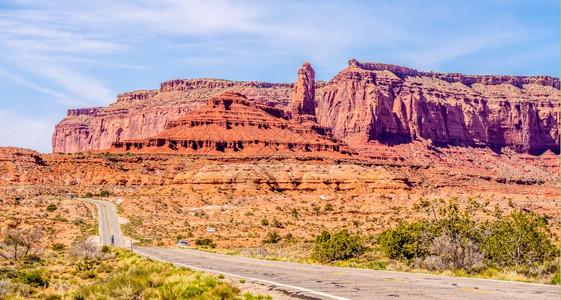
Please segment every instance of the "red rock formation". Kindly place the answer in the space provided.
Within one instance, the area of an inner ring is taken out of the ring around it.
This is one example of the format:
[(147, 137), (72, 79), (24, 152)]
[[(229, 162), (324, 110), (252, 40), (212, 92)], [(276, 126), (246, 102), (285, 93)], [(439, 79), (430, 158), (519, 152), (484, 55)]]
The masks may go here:
[(321, 125), (332, 128), (335, 137), (342, 139), (352, 146), (357, 147), (376, 141), (388, 144), (402, 143), (418, 139), (437, 145), (474, 145), (495, 148), (508, 147), (518, 152), (539, 153), (549, 150), (559, 154), (559, 79), (546, 76), (525, 77), (519, 76), (478, 76), (455, 74), (426, 73), (399, 66), (374, 63), (361, 63), (351, 59), (348, 67), (335, 76), (323, 89), (323, 96), (318, 105), (318, 121)]
[(291, 109), (292, 117), (296, 119), (298, 116), (305, 115), (315, 115), (315, 109), (316, 105), (315, 100), (315, 71), (308, 62), (304, 62), (302, 67), (298, 72), (298, 78), (294, 86), (294, 92), (292, 101), (292, 105)]
[[(400, 66), (376, 63), (362, 63), (351, 59), (349, 66), (327, 83), (314, 81), (314, 71), (306, 62), (300, 70), (296, 84), (276, 84), (257, 82), (239, 82), (211, 79), (171, 80), (162, 84), (160, 90), (145, 90), (119, 95), (117, 101), (108, 107), (70, 110), (67, 118), (57, 125), (53, 138), (53, 152), (75, 152), (109, 148), (112, 143), (153, 137), (165, 130), (167, 124), (206, 104), (208, 99), (230, 90), (242, 93), (255, 103), (270, 107), (283, 109), (294, 116), (295, 121), (309, 127), (329, 127), (335, 136), (355, 148), (368, 152), (368, 145), (379, 143), (390, 145), (420, 140), (428, 145), (473, 145), (496, 149), (506, 147), (516, 151), (534, 154), (549, 150), (559, 154), (559, 79), (547, 76), (484, 76), (423, 72)], [(382, 153), (379, 157), (393, 157), (399, 160), (398, 153)], [(317, 126), (314, 114), (317, 105)]]
[(127, 139), (140, 139), (154, 136), (163, 131), (168, 122), (180, 118), (188, 112), (205, 105), (208, 99), (230, 90), (242, 93), (255, 102), (263, 105), (286, 108), (290, 105), (293, 88), (293, 84), (281, 84), (257, 82), (241, 82), (213, 79), (194, 79), (190, 80), (172, 80), (162, 83), (160, 90), (144, 90), (127, 93), (118, 96), (116, 102), (107, 107), (101, 107), (69, 110), (66, 118), (56, 125), (52, 140), (53, 152), (69, 153), (92, 150), (109, 149), (112, 143)]
[(340, 156), (348, 153), (344, 146), (331, 138), (329, 130), (316, 124), (301, 123), (287, 120), (286, 112), (281, 109), (255, 104), (239, 93), (229, 92), (210, 99), (207, 105), (189, 113), (177, 120), (168, 123), (164, 131), (153, 137), (140, 140), (130, 140), (114, 143), (111, 151), (145, 152), (152, 153), (205, 153), (276, 154), (301, 154), (312, 153), (316, 154), (326, 152), (331, 156)]

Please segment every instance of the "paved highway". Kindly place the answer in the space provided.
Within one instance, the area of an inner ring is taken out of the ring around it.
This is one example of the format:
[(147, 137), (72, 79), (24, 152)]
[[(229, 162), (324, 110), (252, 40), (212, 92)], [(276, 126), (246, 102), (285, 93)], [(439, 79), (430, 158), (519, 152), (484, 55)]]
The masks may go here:
[[(458, 299), (560, 299), (559, 286), (443, 276), (398, 272), (384, 271), (299, 264), (217, 254), (187, 249), (148, 247), (137, 247), (134, 251), (150, 258), (174, 263), (179, 266), (187, 267), (212, 273), (219, 273), (234, 278), (245, 279), (249, 282), (256, 282), (293, 298), (304, 299), (443, 299), (449, 300)], [(109, 236), (115, 235), (115, 246), (123, 246), (117, 213), (113, 204), (105, 201), (86, 199), (80, 199), (97, 205), (99, 213), (99, 228), (102, 244), (110, 244)]]
[(154, 259), (171, 262), (177, 265), (205, 271), (263, 283), (277, 290), (284, 290), (288, 295), (302, 299), (448, 299), (559, 299), (561, 294), (558, 286), (480, 279), (453, 277), (411, 273), (333, 267), (317, 265), (310, 265), (263, 260), (234, 256), (217, 254), (187, 249), (146, 247), (136, 248), (135, 252)]
[(105, 201), (90, 199), (81, 198), (77, 200), (79, 200), (92, 203), (96, 205), (98, 209), (98, 219), (100, 238), (102, 245), (111, 245), (111, 236), (114, 236), (114, 246), (123, 247), (123, 242), (121, 230), (118, 221), (118, 216), (115, 207), (112, 203)]

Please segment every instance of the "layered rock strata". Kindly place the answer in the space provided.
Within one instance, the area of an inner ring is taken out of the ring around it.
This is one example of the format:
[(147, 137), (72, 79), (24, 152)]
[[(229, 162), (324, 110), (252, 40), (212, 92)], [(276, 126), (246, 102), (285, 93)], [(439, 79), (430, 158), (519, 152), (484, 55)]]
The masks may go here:
[(295, 121), (289, 120), (285, 110), (257, 104), (251, 101), (242, 94), (231, 92), (209, 99), (207, 105), (188, 113), (182, 118), (168, 123), (164, 131), (150, 138), (138, 140), (129, 140), (114, 143), (112, 151), (148, 152), (157, 153), (204, 153), (277, 154), (281, 153), (290, 154), (295, 154), (327, 152), (336, 155), (344, 155), (349, 153), (345, 146), (340, 144), (330, 136), (330, 130), (314, 123), (304, 124)]
[(413, 69), (392, 65), (373, 63), (361, 63), (351, 59), (348, 66), (325, 85), (317, 110), (318, 122), (322, 125), (331, 128), (335, 136), (356, 147), (374, 142), (392, 145), (419, 140), (440, 146), (453, 145), (468, 145), (488, 147), (495, 149), (506, 147), (518, 152), (536, 154), (549, 150), (559, 154), (559, 79), (546, 76), (481, 76), (419, 72)]
[(429, 147), (465, 146), (490, 148), (499, 153), (501, 148), (511, 149), (519, 153), (539, 154), (548, 150), (559, 154), (559, 79), (547, 76), (510, 76), (447, 74), (420, 71), (395, 65), (376, 63), (362, 63), (352, 59), (346, 68), (327, 83), (315, 81), (313, 68), (306, 62), (298, 72), (298, 79), (295, 84), (277, 84), (253, 82), (239, 82), (211, 79), (171, 80), (162, 84), (160, 90), (145, 90), (119, 95), (118, 101), (105, 108), (71, 109), (67, 118), (57, 125), (53, 138), (53, 152), (74, 152), (107, 149), (113, 144), (128, 140), (138, 140), (156, 136), (166, 129), (166, 125), (205, 105), (209, 99), (227, 91), (239, 92), (256, 104), (283, 110), (285, 115), (306, 127), (329, 128), (335, 137), (353, 148), (375, 157), (403, 160), (403, 155), (383, 146), (399, 145), (418, 141)]
[(162, 83), (159, 90), (141, 90), (118, 95), (116, 102), (106, 107), (75, 109), (69, 110), (66, 118), (56, 125), (52, 140), (53, 153), (69, 153), (110, 148), (112, 143), (132, 139), (140, 139), (154, 136), (163, 131), (167, 123), (183, 116), (188, 112), (205, 105), (210, 98), (228, 91), (240, 92), (256, 103), (273, 107), (289, 108), (293, 90), (293, 83), (242, 82), (214, 79), (177, 79)]

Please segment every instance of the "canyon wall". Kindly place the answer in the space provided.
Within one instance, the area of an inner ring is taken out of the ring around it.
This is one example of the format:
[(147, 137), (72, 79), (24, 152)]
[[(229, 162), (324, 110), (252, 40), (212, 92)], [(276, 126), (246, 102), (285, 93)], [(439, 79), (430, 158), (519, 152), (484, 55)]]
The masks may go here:
[(228, 91), (235, 91), (243, 94), (256, 103), (268, 106), (286, 109), (290, 105), (293, 89), (293, 84), (280, 84), (261, 82), (242, 82), (213, 79), (177, 79), (162, 83), (160, 90), (141, 90), (118, 95), (116, 102), (106, 107), (75, 109), (69, 110), (66, 118), (56, 125), (52, 140), (53, 153), (70, 153), (93, 150), (109, 149), (112, 143), (135, 139), (142, 139), (157, 135), (165, 129), (167, 123), (182, 117), (188, 112), (203, 106), (207, 103), (208, 99)]
[(365, 145), (374, 142), (393, 145), (418, 140), (437, 145), (471, 145), (495, 148), (507, 147), (518, 152), (537, 154), (550, 150), (559, 154), (559, 79), (547, 76), (483, 76), (419, 72), (412, 69), (393, 65), (374, 63), (361, 63), (351, 59), (348, 66), (323, 87), (323, 94), (318, 104), (317, 117), (320, 124), (331, 128), (335, 136), (354, 146)]
[(432, 146), (474, 146), (495, 149), (508, 148), (520, 153), (539, 154), (549, 150), (559, 154), (559, 79), (547, 76), (464, 75), (457, 73), (444, 74), (431, 72), (421, 72), (410, 68), (380, 63), (362, 63), (351, 59), (348, 66), (328, 82), (316, 82), (314, 69), (306, 62), (298, 72), (298, 79), (295, 84), (282, 83), (242, 82), (213, 79), (172, 80), (162, 83), (159, 90), (143, 90), (119, 95), (116, 102), (107, 107), (69, 110), (66, 118), (57, 125), (53, 137), (53, 152), (74, 152), (109, 149), (113, 143), (154, 137), (166, 129), (167, 124), (207, 104), (208, 99), (229, 91), (241, 93), (251, 101), (261, 105), (283, 110), (297, 122), (315, 124), (319, 127), (330, 129), (334, 137), (365, 153), (374, 147), (419, 142)]

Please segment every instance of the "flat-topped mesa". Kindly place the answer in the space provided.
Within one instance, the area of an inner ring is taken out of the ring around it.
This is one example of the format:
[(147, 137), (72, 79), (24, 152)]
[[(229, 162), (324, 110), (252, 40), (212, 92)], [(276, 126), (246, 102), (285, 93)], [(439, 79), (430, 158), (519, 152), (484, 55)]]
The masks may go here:
[(230, 89), (237, 86), (242, 86), (263, 88), (282, 87), (287, 88), (291, 88), (294, 86), (289, 83), (273, 83), (252, 81), (246, 82), (225, 80), (221, 79), (215, 79), (205, 78), (203, 79), (177, 79), (169, 80), (165, 82), (161, 83), (160, 92), (185, 91), (196, 89)]
[(416, 140), (439, 146), (449, 145), (487, 147), (496, 150), (508, 148), (520, 153), (540, 154), (548, 150), (559, 154), (560, 137), (559, 132), (559, 79), (547, 76), (521, 76), (465, 75), (457, 73), (445, 74), (419, 71), (399, 66), (375, 63), (362, 63), (351, 59), (348, 67), (335, 76), (323, 89), (322, 97), (318, 104), (317, 117), (320, 124), (331, 128), (335, 137), (358, 149), (367, 149), (369, 144), (394, 144), (409, 143)]
[(234, 92), (228, 92), (209, 99), (207, 105), (188, 113), (184, 117), (168, 123), (165, 130), (157, 135), (146, 139), (138, 140), (129, 140), (113, 143), (112, 151), (118, 152), (123, 151), (157, 153), (193, 153), (216, 154), (230, 153), (251, 154), (290, 154), (325, 153), (329, 156), (348, 156), (351, 152), (331, 137), (329, 130), (318, 125), (312, 126), (305, 126), (299, 122), (287, 120), (286, 112), (281, 109), (268, 107), (254, 103), (241, 94)]
[(294, 86), (294, 90), (291, 110), (292, 118), (296, 119), (300, 116), (310, 115), (311, 116), (315, 116), (315, 109), (316, 105), (315, 98), (315, 72), (308, 61), (302, 64), (302, 68), (298, 70), (298, 78)]
[(455, 82), (459, 82), (469, 86), (477, 83), (480, 84), (489, 85), (510, 84), (521, 88), (526, 84), (533, 84), (545, 86), (550, 86), (559, 89), (560, 87), (560, 82), (559, 78), (548, 76), (521, 76), (499, 75), (467, 75), (459, 73), (448, 73), (426, 72), (419, 71), (411, 68), (390, 64), (370, 62), (360, 62), (355, 59), (351, 59), (349, 62), (349, 67), (356, 67), (364, 70), (377, 71), (382, 71), (386, 70), (393, 73), (402, 79), (407, 76), (417, 76), (437, 78), (451, 83)]
[(136, 90), (138, 91), (129, 92), (117, 95), (117, 102), (122, 102), (139, 101), (148, 100), (152, 98), (158, 94), (160, 92), (157, 90)]
[(386, 70), (391, 72), (400, 77), (409, 76), (418, 76), (419, 72), (416, 70), (411, 68), (390, 64), (371, 62), (360, 62), (355, 59), (351, 59), (348, 63), (350, 68), (354, 67), (366, 70), (375, 71), (384, 71)]
[(99, 110), (103, 108), (100, 107), (93, 107), (89, 108), (71, 109), (70, 108), (67, 112), (67, 116), (72, 116), (77, 117), (82, 115), (89, 116), (97, 116)]

